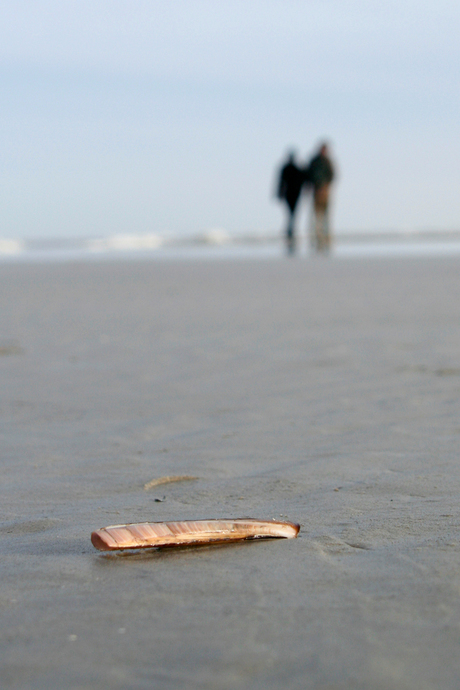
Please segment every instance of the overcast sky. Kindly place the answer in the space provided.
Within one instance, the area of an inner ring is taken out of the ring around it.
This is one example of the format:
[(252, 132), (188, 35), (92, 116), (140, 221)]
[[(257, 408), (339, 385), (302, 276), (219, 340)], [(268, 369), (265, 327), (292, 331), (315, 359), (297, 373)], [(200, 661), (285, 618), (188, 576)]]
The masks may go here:
[(124, 232), (199, 232), (218, 227), (234, 232), (275, 230), (282, 225), (283, 213), (272, 196), (275, 175), (288, 147), (294, 146), (304, 162), (322, 138), (330, 140), (339, 173), (334, 202), (334, 225), (338, 231), (360, 229), (460, 229), (459, 185), (460, 3), (447, 0), (389, 0), (383, 3), (362, 0), (71, 0), (9, 1), (0, 6), (0, 81), (2, 93), (0, 155), (1, 237), (90, 236)]

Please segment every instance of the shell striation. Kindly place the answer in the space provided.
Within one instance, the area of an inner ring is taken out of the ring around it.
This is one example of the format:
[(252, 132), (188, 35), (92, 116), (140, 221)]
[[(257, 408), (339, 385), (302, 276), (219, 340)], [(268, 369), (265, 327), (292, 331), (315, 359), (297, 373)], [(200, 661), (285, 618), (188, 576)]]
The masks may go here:
[(271, 520), (263, 520), (247, 518), (223, 519), (165, 522), (142, 523), (111, 526), (100, 529), (91, 534), (92, 544), (101, 551), (105, 551), (159, 547), (166, 547), (231, 542), (245, 540), (269, 538), (293, 538), (297, 536), (300, 528), (298, 524)]

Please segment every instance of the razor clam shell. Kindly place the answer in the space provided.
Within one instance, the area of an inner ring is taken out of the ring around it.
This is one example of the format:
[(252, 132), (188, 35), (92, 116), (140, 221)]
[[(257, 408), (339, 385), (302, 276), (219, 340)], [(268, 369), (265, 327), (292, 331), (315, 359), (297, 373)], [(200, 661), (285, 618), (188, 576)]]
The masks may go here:
[(231, 542), (250, 539), (273, 538), (292, 538), (296, 537), (300, 528), (297, 524), (289, 522), (270, 521), (247, 518), (234, 519), (203, 520), (187, 521), (161, 522), (131, 524), (111, 526), (100, 529), (91, 534), (91, 541), (96, 548), (102, 551), (159, 547), (165, 547), (222, 542)]

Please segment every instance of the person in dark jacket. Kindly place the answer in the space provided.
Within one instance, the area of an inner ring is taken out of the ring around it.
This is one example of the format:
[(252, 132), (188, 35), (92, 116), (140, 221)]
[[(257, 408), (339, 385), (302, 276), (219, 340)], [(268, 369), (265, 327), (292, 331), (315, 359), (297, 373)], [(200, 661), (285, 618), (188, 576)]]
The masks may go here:
[(288, 211), (288, 220), (286, 232), (286, 238), (288, 251), (292, 253), (295, 249), (295, 227), (294, 222), (296, 209), (304, 180), (304, 172), (296, 165), (294, 153), (291, 152), (286, 163), (282, 168), (280, 173), (277, 197), (286, 203)]
[(318, 251), (326, 251), (330, 248), (331, 240), (329, 221), (329, 201), (331, 184), (334, 178), (334, 171), (333, 166), (329, 157), (329, 152), (326, 144), (322, 144), (318, 152), (311, 160), (305, 173), (306, 181), (313, 187), (313, 211), (310, 232), (311, 245)]

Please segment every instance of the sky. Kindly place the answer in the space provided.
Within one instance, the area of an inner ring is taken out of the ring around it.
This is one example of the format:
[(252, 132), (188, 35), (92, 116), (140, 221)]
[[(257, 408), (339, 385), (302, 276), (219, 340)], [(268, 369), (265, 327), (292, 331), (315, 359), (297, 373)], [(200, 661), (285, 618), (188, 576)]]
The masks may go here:
[(297, 149), (299, 162), (307, 162), (323, 138), (329, 141), (338, 173), (333, 198), (333, 224), (337, 232), (389, 230), (460, 230), (459, 186), (460, 4), (449, 0), (414, 0), (375, 2), (364, 0), (211, 0), (10, 0), (0, 6), (0, 178), (1, 238), (90, 237), (126, 233), (196, 234), (219, 227), (231, 233), (270, 232), (282, 228), (284, 213), (274, 196), (277, 172), (289, 148)]

